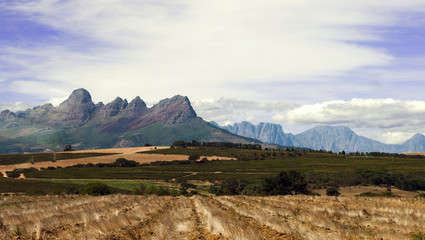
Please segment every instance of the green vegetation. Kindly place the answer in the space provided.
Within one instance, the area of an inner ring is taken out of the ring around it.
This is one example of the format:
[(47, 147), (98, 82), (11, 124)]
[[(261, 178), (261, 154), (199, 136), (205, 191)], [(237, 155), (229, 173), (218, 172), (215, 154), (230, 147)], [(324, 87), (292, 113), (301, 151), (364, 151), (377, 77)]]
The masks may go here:
[(413, 234), (411, 238), (413, 240), (425, 240), (425, 233), (420, 232), (416, 232), (418, 233)]
[(46, 181), (55, 183), (76, 184), (82, 185), (90, 183), (99, 182), (103, 183), (113, 188), (117, 188), (121, 189), (132, 190), (136, 187), (139, 187), (142, 183), (146, 186), (154, 186), (158, 184), (154, 182), (144, 181), (122, 180), (101, 180), (97, 179), (97, 180), (75, 179), (39, 179), (39, 181)]
[(108, 167), (98, 168), (94, 169), (85, 167), (86, 168), (64, 168), (52, 170), (47, 170), (41, 171), (24, 173), (27, 178), (42, 178), (65, 179), (136, 179), (159, 180), (169, 180), (175, 178), (182, 177), (189, 174), (187, 173), (171, 172), (151, 171), (147, 171), (141, 167), (128, 168), (126, 167), (118, 168), (120, 167)]
[(80, 192), (83, 194), (86, 194), (94, 196), (107, 195), (112, 193), (112, 189), (107, 185), (104, 183), (99, 182), (95, 182), (93, 183), (89, 183), (80, 188)]
[(53, 161), (68, 159), (76, 159), (80, 158), (93, 157), (109, 155), (114, 155), (117, 153), (35, 153), (31, 154), (14, 154), (0, 155), (0, 165), (9, 165), (25, 163)]
[(218, 195), (233, 195), (237, 194), (250, 195), (285, 195), (308, 194), (309, 192), (307, 189), (307, 184), (304, 177), (299, 172), (293, 171), (287, 172), (280, 172), (277, 176), (271, 177), (261, 180), (242, 181), (231, 179), (225, 180), (220, 184), (216, 184), (210, 187), (209, 192)]
[[(289, 172), (293, 171), (301, 174), (310, 188), (323, 188), (361, 185), (394, 186), (403, 190), (425, 190), (425, 161), (421, 158), (404, 157), (370, 156), (334, 154), (325, 152), (313, 152), (293, 150), (253, 150), (230, 148), (189, 147), (178, 147), (174, 148), (152, 151), (149, 153), (176, 154), (190, 155), (192, 160), (177, 161), (160, 161), (147, 164), (142, 164), (126, 159), (119, 159), (115, 162), (110, 164), (79, 164), (72, 167), (58, 168), (50, 168), (39, 171), (35, 170), (15, 170), (30, 178), (55, 179), (115, 179), (166, 180), (196, 180), (220, 182), (228, 180), (244, 181), (254, 185), (250, 185), (246, 192), (256, 192), (259, 187), (258, 182), (267, 179), (272, 179), (283, 172)], [(200, 156), (232, 157), (239, 160), (208, 160)], [(134, 189), (134, 185), (124, 189)]]
[(79, 186), (75, 184), (55, 183), (50, 182), (33, 180), (19, 179), (14, 179), (0, 178), (0, 193), (20, 192), (24, 193), (35, 194), (51, 194), (54, 192), (66, 192), (66, 189), (77, 187)]
[(298, 171), (304, 175), (308, 184), (314, 188), (319, 188), (361, 185), (395, 185), (398, 189), (409, 190), (425, 190), (425, 163), (423, 159), (407, 158), (396, 158), (361, 156), (352, 156), (315, 152), (253, 150), (218, 148), (206, 148), (202, 147), (184, 148), (179, 148), (151, 151), (157, 153), (184, 154), (195, 156), (212, 155), (231, 157), (244, 160), (229, 161), (225, 160), (218, 160), (208, 161), (204, 159), (197, 161), (188, 161), (155, 162), (142, 165), (121, 158), (120, 163), (79, 165), (73, 168), (52, 169), (41, 171), (33, 171), (25, 173), (25, 177), (36, 178), (57, 178), (112, 179), (140, 179), (169, 180), (179, 178), (187, 180), (202, 180), (219, 181), (229, 179), (245, 180), (254, 179), (263, 179), (268, 177), (275, 176), (284, 171)]

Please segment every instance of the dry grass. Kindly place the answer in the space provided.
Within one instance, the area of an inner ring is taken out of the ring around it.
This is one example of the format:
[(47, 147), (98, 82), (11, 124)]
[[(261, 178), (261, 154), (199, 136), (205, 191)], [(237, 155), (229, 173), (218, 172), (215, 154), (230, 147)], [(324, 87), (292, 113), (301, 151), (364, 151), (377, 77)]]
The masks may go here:
[(263, 197), (232, 196), (212, 197), (171, 197), (110, 195), (100, 197), (78, 196), (5, 196), (0, 198), (0, 239), (16, 239), (19, 234), (21, 239), (408, 239), (415, 233), (425, 231), (425, 201), (420, 199), (396, 198), (316, 197), (306, 196), (285, 196)]

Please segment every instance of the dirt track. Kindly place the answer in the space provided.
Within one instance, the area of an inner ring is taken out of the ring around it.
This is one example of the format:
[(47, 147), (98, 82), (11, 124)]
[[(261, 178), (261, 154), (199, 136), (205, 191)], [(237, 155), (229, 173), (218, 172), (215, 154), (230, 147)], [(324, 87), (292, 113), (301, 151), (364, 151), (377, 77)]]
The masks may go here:
[[(110, 155), (77, 159), (65, 160), (59, 160), (55, 162), (37, 162), (33, 164), (28, 163), (12, 165), (0, 165), (0, 172), (6, 177), (5, 171), (11, 171), (17, 168), (29, 168), (33, 167), (38, 169), (42, 168), (46, 168), (50, 166), (55, 167), (61, 166), (62, 167), (71, 166), (76, 164), (101, 163), (110, 163), (114, 162), (118, 158), (125, 158), (128, 160), (133, 160), (139, 163), (147, 163), (155, 161), (163, 161), (184, 160), (188, 160), (188, 155), (174, 155), (152, 154), (139, 154), (136, 152), (141, 152), (154, 150), (154, 147), (137, 147), (133, 148), (120, 148), (102, 149), (88, 150), (74, 151), (70, 153), (116, 153), (118, 154)], [(218, 158), (217, 156), (210, 156), (206, 159), (214, 159)], [(218, 157), (221, 159), (228, 160), (232, 160), (232, 158)], [(165, 149), (170, 147), (162, 147), (160, 146), (156, 149)]]

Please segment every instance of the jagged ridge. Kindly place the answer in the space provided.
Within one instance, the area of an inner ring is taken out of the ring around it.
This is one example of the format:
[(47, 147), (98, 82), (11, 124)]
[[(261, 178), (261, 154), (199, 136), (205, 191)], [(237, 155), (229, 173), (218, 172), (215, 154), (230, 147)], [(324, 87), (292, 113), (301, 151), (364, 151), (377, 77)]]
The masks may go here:
[[(73, 91), (67, 100), (62, 103), (57, 107), (47, 104), (23, 111), (14, 113), (8, 110), (4, 110), (0, 114), (0, 143), (3, 147), (0, 152), (17, 151), (15, 150), (28, 151), (42, 150), (46, 148), (60, 149), (66, 144), (72, 144), (77, 148), (119, 147), (140, 146), (148, 142), (164, 145), (168, 145), (177, 140), (218, 141), (229, 141), (246, 143), (256, 141), (233, 135), (226, 131), (213, 127), (198, 117), (187, 97), (178, 95), (162, 100), (150, 108), (146, 106), (145, 102), (138, 96), (130, 102), (119, 97), (107, 104), (100, 103), (94, 104), (90, 94), (87, 90), (81, 88)], [(149, 130), (142, 130), (149, 126)]]

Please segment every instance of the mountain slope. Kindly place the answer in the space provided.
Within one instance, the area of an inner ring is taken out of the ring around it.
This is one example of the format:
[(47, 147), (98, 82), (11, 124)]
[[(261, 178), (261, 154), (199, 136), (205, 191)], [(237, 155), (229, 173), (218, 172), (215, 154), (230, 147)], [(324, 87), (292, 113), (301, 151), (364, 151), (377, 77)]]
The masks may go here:
[(159, 145), (171, 145), (175, 140), (220, 141), (248, 143), (257, 141), (232, 134), (225, 130), (212, 126), (198, 117), (187, 97), (178, 95), (161, 101), (149, 109), (141, 98), (137, 97), (128, 103), (126, 99), (118, 97), (110, 103), (106, 104), (100, 103), (94, 105), (89, 92), (84, 89), (77, 89), (62, 103), (57, 107), (47, 104), (23, 111), (14, 113), (6, 109), (0, 113), (0, 153), (31, 151), (41, 151), (47, 148), (61, 150), (65, 144), (71, 144), (75, 149), (121, 147), (141, 146), (147, 143)]

